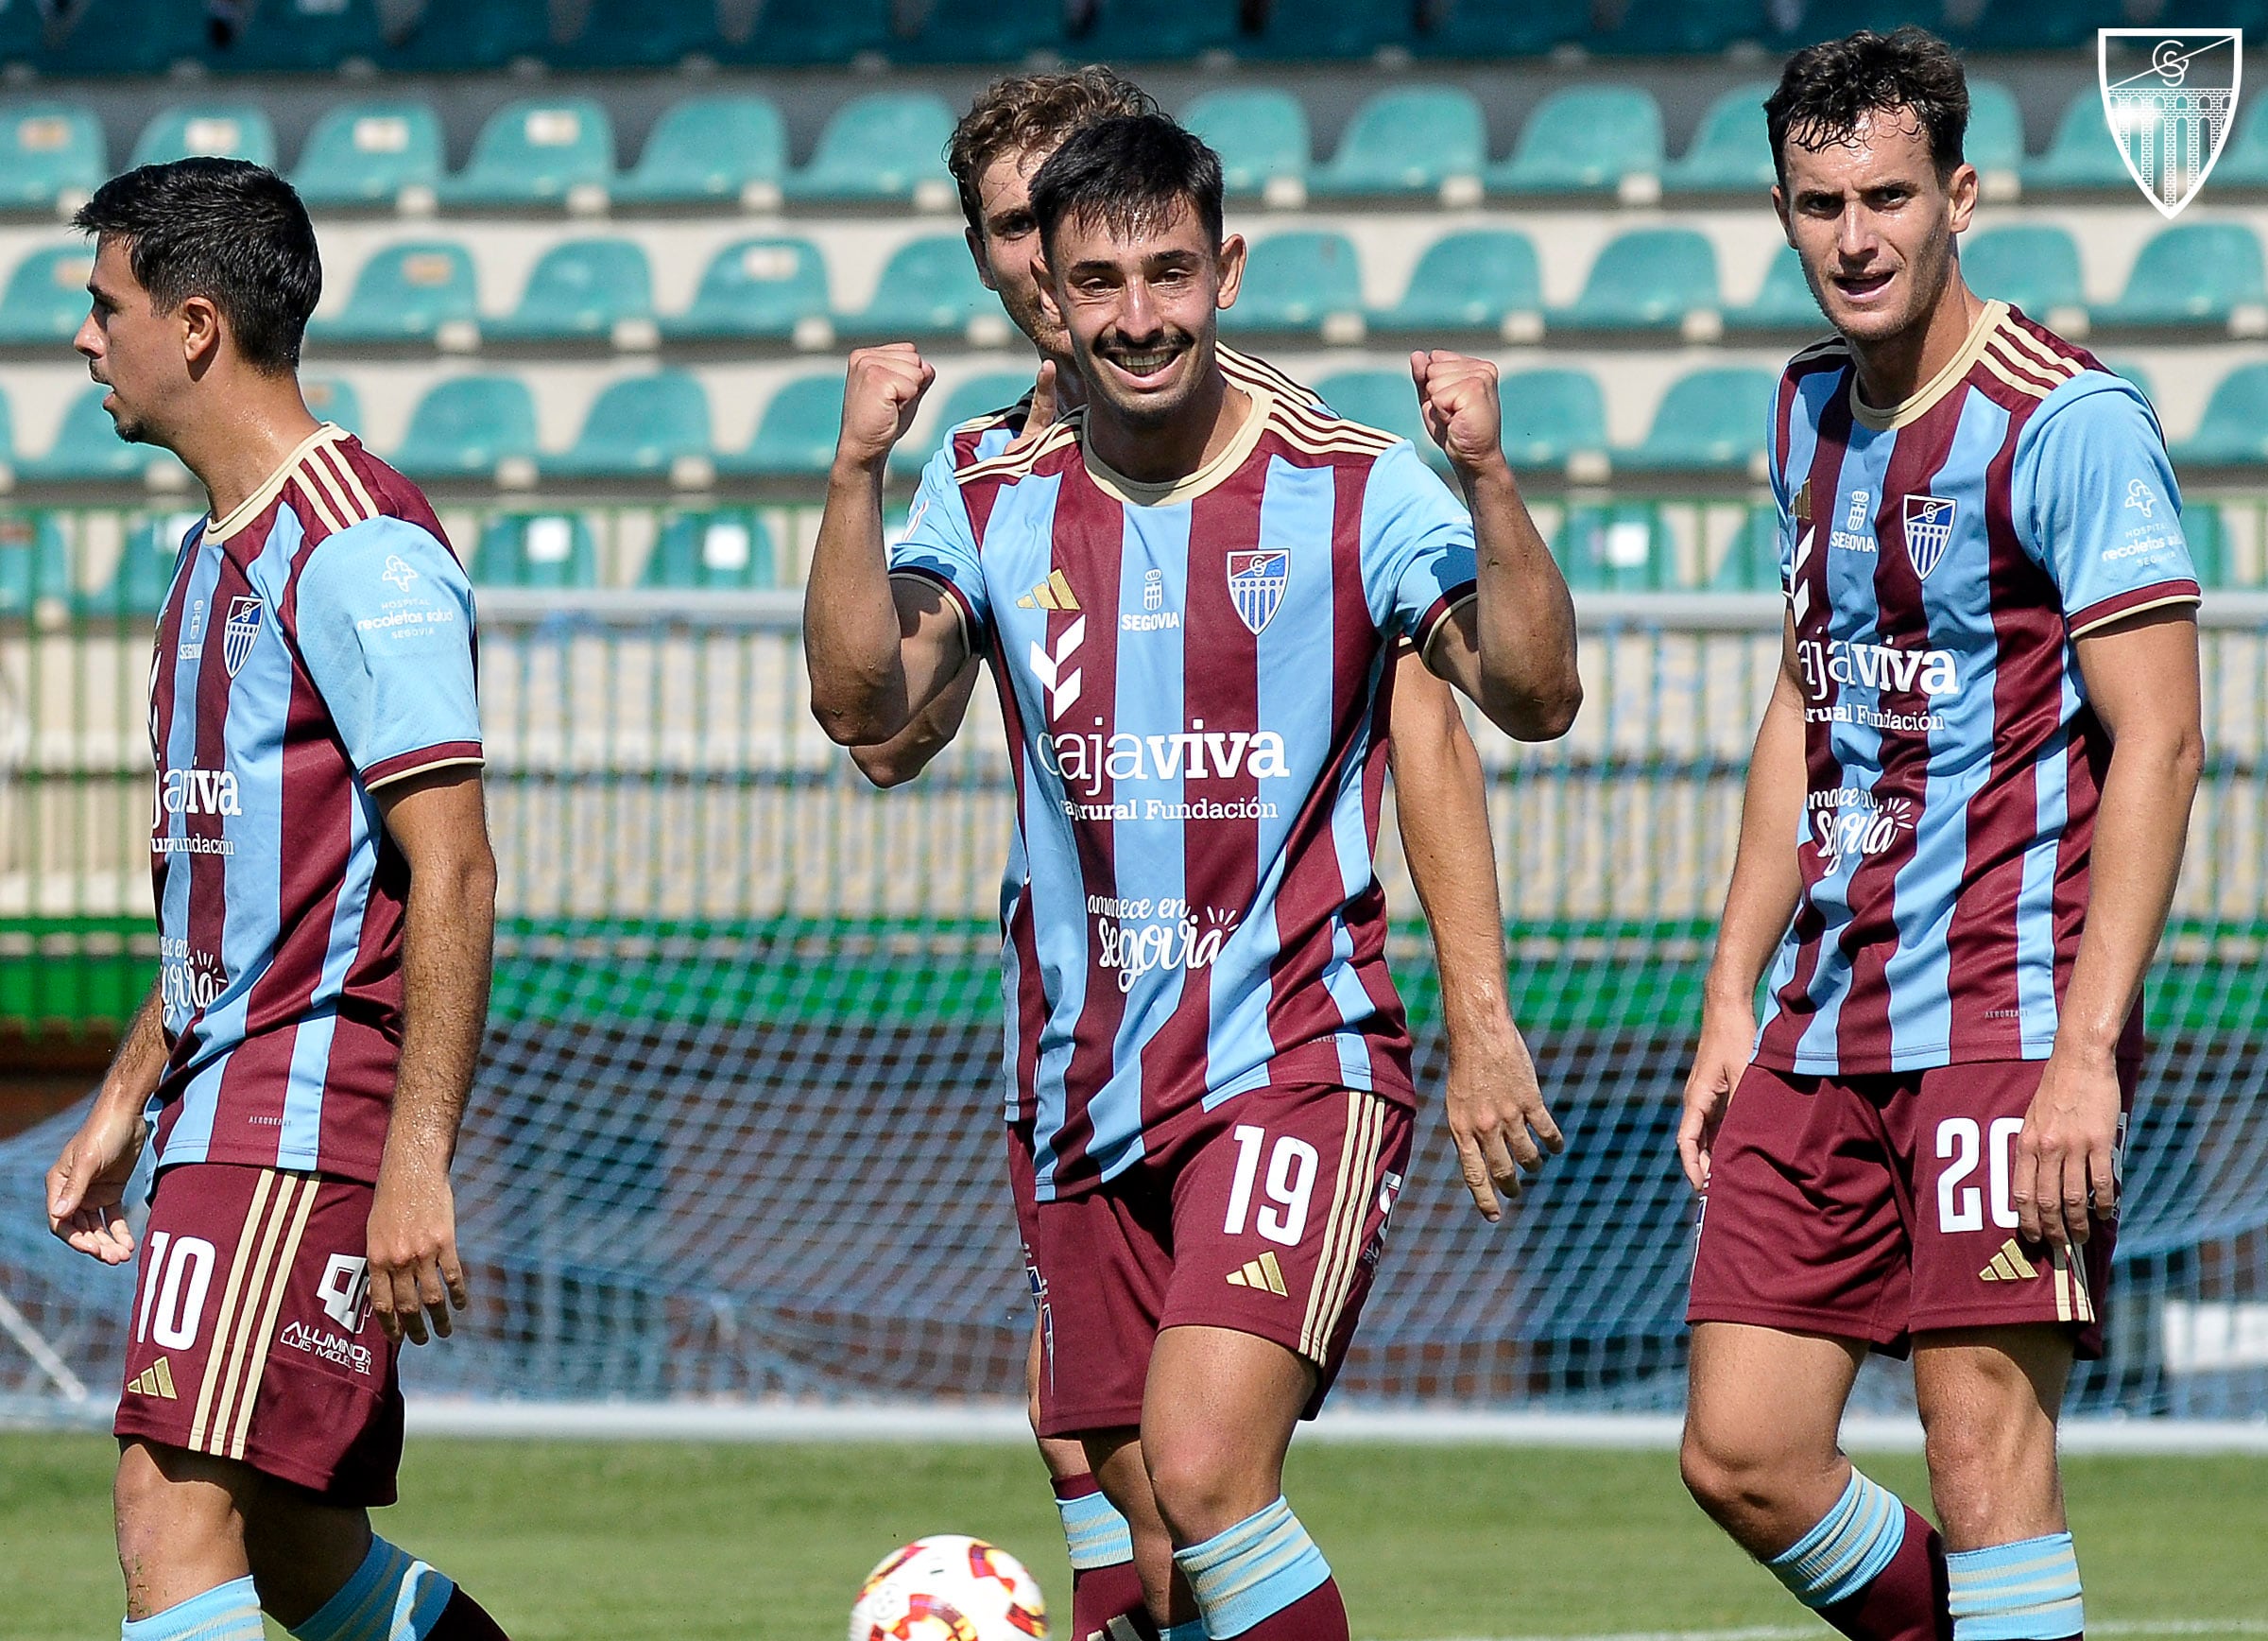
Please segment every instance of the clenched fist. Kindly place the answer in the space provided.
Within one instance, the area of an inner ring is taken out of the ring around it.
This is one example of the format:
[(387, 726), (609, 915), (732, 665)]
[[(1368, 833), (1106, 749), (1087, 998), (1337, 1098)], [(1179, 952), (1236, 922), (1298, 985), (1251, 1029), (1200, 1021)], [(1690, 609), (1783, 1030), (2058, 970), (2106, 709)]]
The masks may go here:
[(1492, 363), (1446, 351), (1414, 352), (1411, 366), (1420, 410), (1429, 435), (1440, 445), (1459, 473), (1472, 474), (1503, 459), (1501, 441), (1502, 416), (1496, 367)]
[(852, 352), (848, 364), (842, 421), (836, 457), (837, 463), (865, 468), (879, 468), (910, 426), (923, 396), (935, 379), (935, 369), (922, 359), (913, 343), (894, 343)]

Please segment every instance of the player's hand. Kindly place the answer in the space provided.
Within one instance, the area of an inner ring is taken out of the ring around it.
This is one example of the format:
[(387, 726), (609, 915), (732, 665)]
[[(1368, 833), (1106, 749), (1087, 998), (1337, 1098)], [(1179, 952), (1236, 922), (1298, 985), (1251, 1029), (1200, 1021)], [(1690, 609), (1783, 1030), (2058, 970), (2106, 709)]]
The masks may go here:
[(80, 1128), (69, 1140), (46, 1178), (46, 1212), (51, 1232), (74, 1249), (112, 1266), (126, 1263), (134, 1256), (135, 1242), (123, 1211), (124, 1194), (145, 1143), (146, 1128), (141, 1111), (99, 1098)]
[(433, 1334), (445, 1339), (453, 1333), (452, 1309), (463, 1311), (469, 1304), (469, 1290), (456, 1248), (453, 1197), (445, 1167), (429, 1165), (398, 1166), (390, 1155), (381, 1166), (367, 1232), (368, 1276), (371, 1307), (387, 1339), (422, 1344), (428, 1339), (428, 1317)]
[(1686, 1081), (1677, 1142), (1678, 1153), (1689, 1183), (1697, 1193), (1708, 1190), (1715, 1137), (1734, 1091), (1752, 1059), (1756, 1032), (1753, 1007), (1734, 1005), (1705, 1008), (1703, 1028), (1694, 1063)]
[(2019, 1233), (2027, 1241), (2082, 1245), (2088, 1241), (2092, 1218), (2114, 1219), (2118, 1211), (2119, 1179), (2118, 1139), (2122, 1099), (2115, 1061), (2069, 1054), (2059, 1045), (2050, 1056), (2015, 1145), (2009, 1200), (2018, 1217)]
[(1448, 1125), (1456, 1148), (1466, 1185), (1481, 1217), (1493, 1223), (1501, 1218), (1503, 1206), (1518, 1200), (1523, 1188), (1521, 1169), (1532, 1174), (1542, 1167), (1546, 1155), (1561, 1152), (1565, 1141), (1542, 1097), (1531, 1054), (1516, 1027), (1506, 1020), (1500, 1030), (1484, 1033), (1480, 1042), (1452, 1038), (1446, 1100)]
[(923, 395), (935, 380), (935, 371), (910, 343), (896, 343), (853, 351), (848, 363), (843, 413), (836, 458), (837, 462), (864, 468), (879, 468), (910, 426)]
[(1420, 411), (1427, 432), (1461, 473), (1475, 473), (1493, 464), (1503, 465), (1502, 421), (1497, 367), (1490, 362), (1442, 350), (1412, 353), (1411, 365)]
[(1040, 365), (1032, 399), (1023, 428), (1004, 450), (1003, 454), (1018, 452), (1037, 441), (1062, 415), (1057, 382), (1057, 368), (1053, 360), (1045, 360)]

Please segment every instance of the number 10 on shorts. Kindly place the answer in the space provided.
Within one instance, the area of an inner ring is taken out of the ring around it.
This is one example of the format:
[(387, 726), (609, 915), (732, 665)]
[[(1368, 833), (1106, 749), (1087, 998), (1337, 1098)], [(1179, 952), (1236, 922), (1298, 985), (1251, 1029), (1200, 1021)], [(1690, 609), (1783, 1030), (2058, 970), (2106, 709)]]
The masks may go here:
[[(1245, 1235), (1248, 1216), (1259, 1235), (1285, 1247), (1297, 1246), (1304, 1231), (1314, 1188), (1319, 1169), (1319, 1154), (1312, 1144), (1292, 1135), (1279, 1135), (1271, 1149), (1263, 1128), (1250, 1124), (1235, 1126), (1231, 1135), (1239, 1150), (1222, 1231), (1229, 1236)], [(1256, 1215), (1252, 1213), (1252, 1196), (1258, 1183), (1265, 1199)], [(1267, 1154), (1264, 1182), (1261, 1177), (1263, 1151)]]

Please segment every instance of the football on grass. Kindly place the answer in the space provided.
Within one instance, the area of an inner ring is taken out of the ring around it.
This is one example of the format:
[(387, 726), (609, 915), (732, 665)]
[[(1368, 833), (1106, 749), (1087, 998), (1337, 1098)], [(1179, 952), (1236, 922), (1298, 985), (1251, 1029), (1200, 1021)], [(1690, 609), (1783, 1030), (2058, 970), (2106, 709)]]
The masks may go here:
[(929, 1535), (899, 1549), (881, 1562), (866, 1579), (850, 1615), (848, 1641), (1043, 1641), (1048, 1632), (1044, 1599), (1038, 1582), (1017, 1559), (996, 1546), (962, 1534)]

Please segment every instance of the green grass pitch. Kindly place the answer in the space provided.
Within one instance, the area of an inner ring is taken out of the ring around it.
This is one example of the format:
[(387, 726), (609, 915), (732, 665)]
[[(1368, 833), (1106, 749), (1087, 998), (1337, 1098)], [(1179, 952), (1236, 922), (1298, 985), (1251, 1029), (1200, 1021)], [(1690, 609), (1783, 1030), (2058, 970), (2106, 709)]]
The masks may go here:
[[(933, 1531), (966, 1531), (999, 1542), (1031, 1564), (1060, 1611), (1070, 1585), (1059, 1532), (1036, 1454), (1009, 1445), (519, 1442), (413, 1440), (399, 1507), (379, 1515), (380, 1530), (443, 1565), (491, 1608), (518, 1641), (834, 1641), (864, 1571), (900, 1542)], [(1357, 1637), (1372, 1641), (1771, 1628), (1800, 1633), (1805, 1615), (1704, 1521), (1681, 1491), (1670, 1454), (1343, 1443), (1305, 1443), (1294, 1452), (1286, 1490), (1338, 1571)], [(2090, 1632), (2216, 1638), (2268, 1634), (2268, 1458), (2077, 1458), (2067, 1462), (2067, 1486), (2087, 1583)], [(112, 1444), (100, 1437), (16, 1434), (0, 1437), (0, 1629), (13, 1641), (80, 1641), (116, 1632), (119, 1596), (107, 1511)], [(1869, 1471), (1913, 1498), (1925, 1497), (1916, 1458), (1869, 1459)]]

